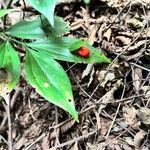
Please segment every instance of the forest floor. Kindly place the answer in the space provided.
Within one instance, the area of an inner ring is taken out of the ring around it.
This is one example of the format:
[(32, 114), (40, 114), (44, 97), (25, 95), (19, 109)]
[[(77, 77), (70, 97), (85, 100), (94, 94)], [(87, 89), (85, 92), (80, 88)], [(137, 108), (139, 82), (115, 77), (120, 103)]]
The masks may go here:
[[(36, 93), (34, 89), (26, 83), (25, 79), (22, 77), (19, 87), (14, 90), (12, 95), (13, 107), (11, 111), (12, 115), (12, 122), (13, 144), (14, 150), (98, 150), (148, 150), (150, 147), (150, 64), (150, 4), (149, 0), (115, 0), (93, 0), (90, 5), (86, 5), (82, 2), (61, 3), (55, 8), (55, 13), (63, 18), (70, 23), (71, 28), (70, 32), (65, 36), (71, 36), (86, 40), (102, 51), (106, 56), (112, 60), (112, 64), (92, 64), (90, 65), (61, 62), (67, 72), (72, 84), (76, 108), (79, 113), (79, 123), (72, 120), (68, 114), (63, 110), (46, 101)], [(8, 130), (4, 105), (0, 105), (0, 120), (1, 124), (0, 137), (0, 150), (7, 150), (7, 134)], [(17, 20), (23, 14), (14, 14), (8, 17), (12, 22)], [(24, 4), (20, 1), (12, 4), (12, 7), (23, 8)]]

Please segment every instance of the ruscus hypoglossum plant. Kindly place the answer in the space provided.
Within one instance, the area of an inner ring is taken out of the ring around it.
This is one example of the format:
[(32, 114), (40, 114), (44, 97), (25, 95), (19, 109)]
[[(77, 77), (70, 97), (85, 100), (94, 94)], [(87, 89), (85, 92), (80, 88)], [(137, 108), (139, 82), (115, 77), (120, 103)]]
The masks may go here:
[[(81, 63), (99, 63), (103, 62), (110, 63), (110, 60), (102, 54), (100, 50), (96, 49), (87, 42), (76, 38), (65, 37), (64, 34), (69, 31), (69, 24), (60, 17), (54, 15), (54, 10), (58, 0), (26, 0), (26, 3), (29, 3), (40, 15), (30, 21), (23, 20), (5, 29), (1, 27), (0, 36), (0, 95), (5, 98), (6, 94), (11, 92), (19, 82), (21, 69), (21, 64), (19, 56), (14, 45), (19, 45), (25, 49), (24, 63), (26, 79), (29, 84), (34, 87), (37, 92), (47, 100), (52, 103), (58, 106), (66, 111), (76, 120), (78, 120), (78, 116), (77, 112), (75, 108), (71, 85), (68, 77), (66, 73), (60, 64), (56, 60), (66, 61), (70, 62)], [(13, 9), (0, 9), (0, 18), (3, 22), (3, 17), (7, 14), (17, 10)], [(2, 75), (6, 75), (4, 79), (2, 79)]]

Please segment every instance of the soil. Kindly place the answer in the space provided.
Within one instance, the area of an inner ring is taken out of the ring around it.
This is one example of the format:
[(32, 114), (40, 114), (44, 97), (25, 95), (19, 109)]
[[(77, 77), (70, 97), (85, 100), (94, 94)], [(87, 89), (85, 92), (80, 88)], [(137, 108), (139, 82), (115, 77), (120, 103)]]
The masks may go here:
[[(77, 64), (64, 62), (60, 62), (70, 78), (73, 90), (76, 108), (79, 113), (79, 123), (74, 121), (65, 111), (48, 102), (34, 91), (31, 86), (27, 84), (23, 76), (18, 87), (12, 93), (12, 100), (14, 100), (14, 105), (11, 111), (13, 144), (14, 150), (97, 150), (148, 150), (150, 147), (150, 122), (150, 72), (150, 16), (150, 2), (145, 0), (141, 1), (135, 0), (131, 2), (127, 0), (101, 0), (93, 0), (88, 6), (81, 2), (60, 3), (55, 9), (55, 13), (63, 18), (70, 23), (71, 29), (65, 36), (75, 37), (86, 40), (103, 52), (106, 56), (112, 60), (112, 64), (104, 64), (106, 63), (88, 65), (84, 64)], [(0, 103), (0, 120), (1, 124), (0, 137), (0, 150), (4, 150), (8, 148), (7, 139), (7, 131), (8, 133), (7, 121), (3, 124), (6, 115), (4, 106)], [(18, 1), (13, 7), (22, 7), (23, 3)]]

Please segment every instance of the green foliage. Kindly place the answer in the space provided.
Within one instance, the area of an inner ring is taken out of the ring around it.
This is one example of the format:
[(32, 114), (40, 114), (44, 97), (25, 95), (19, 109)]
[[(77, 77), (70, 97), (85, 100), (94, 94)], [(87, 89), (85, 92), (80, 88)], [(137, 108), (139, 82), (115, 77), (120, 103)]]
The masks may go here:
[(31, 20), (33, 21), (26, 21), (24, 20), (12, 26), (5, 31), (5, 34), (19, 38), (28, 39), (43, 39), (49, 36), (51, 37), (54, 36), (54, 37), (59, 36), (69, 31), (69, 27), (68, 23), (64, 21), (61, 17), (55, 16), (54, 19), (54, 25), (56, 25), (52, 28), (49, 24), (48, 20), (46, 18), (42, 17), (36, 17), (38, 18)]
[(36, 39), (45, 38), (45, 34), (41, 27), (41, 21), (38, 17), (38, 19), (36, 19), (32, 21), (26, 21), (24, 20), (12, 26), (5, 31), (5, 34), (19, 38), (28, 39)]
[[(31, 48), (44, 53), (51, 57), (55, 58), (54, 59), (66, 61), (80, 63), (91, 63), (110, 62), (110, 60), (100, 52), (101, 51), (97, 49), (90, 45), (86, 42), (75, 38), (61, 37), (62, 38), (48, 39), (44, 39), (33, 42), (26, 44)], [(77, 53), (73, 52), (76, 51), (80, 46), (85, 46), (89, 48), (91, 53), (89, 58), (83, 58), (75, 54)]]
[(47, 18), (52, 27), (54, 27), (54, 12), (55, 6), (58, 0), (27, 0), (32, 6), (34, 8), (37, 10)]
[(44, 53), (34, 51), (30, 49), (27, 49), (27, 54), (25, 59), (26, 61), (25, 63), (26, 77), (28, 81), (36, 90), (39, 94), (40, 94), (46, 99), (56, 105), (64, 109), (70, 113), (74, 118), (76, 120), (78, 120), (78, 117), (75, 109), (74, 104), (71, 86), (70, 82), (66, 74), (61, 66), (52, 58), (47, 55), (43, 54)]
[(9, 42), (10, 41), (7, 41), (3, 43), (0, 46), (0, 68), (5, 68), (6, 70), (9, 74), (8, 84), (6, 85), (8, 89), (8, 91), (10, 91), (18, 84), (20, 76), (20, 62), (19, 57), (17, 53), (14, 49)]
[[(100, 62), (110, 63), (110, 60), (105, 56), (104, 56), (100, 50), (95, 48), (85, 41), (79, 39), (66, 37), (62, 36), (67, 32), (69, 32), (69, 24), (60, 17), (54, 15), (54, 10), (57, 0), (29, 0), (30, 4), (38, 11), (43, 15), (31, 21), (26, 21), (24, 20), (10, 27), (1, 33), (0, 32), (0, 37), (3, 41), (0, 45), (0, 69), (4, 69), (8, 72), (9, 76), (8, 84), (6, 84), (10, 91), (14, 88), (19, 81), (20, 73), (20, 61), (16, 51), (10, 43), (19, 45), (26, 50), (25, 59), (25, 70), (26, 78), (29, 84), (34, 87), (37, 92), (46, 99), (50, 102), (60, 107), (70, 113), (75, 120), (79, 120), (78, 119), (77, 111), (75, 109), (73, 96), (70, 82), (68, 76), (58, 62), (54, 60), (59, 60), (72, 62), (79, 63), (102, 63)], [(84, 58), (78, 55), (77, 50), (82, 46), (88, 47), (90, 51), (90, 55), (88, 58)], [(3, 13), (4, 15), (8, 13), (8, 12)], [(1, 10), (0, 15), (2, 15)], [(2, 89), (0, 86), (0, 90)]]

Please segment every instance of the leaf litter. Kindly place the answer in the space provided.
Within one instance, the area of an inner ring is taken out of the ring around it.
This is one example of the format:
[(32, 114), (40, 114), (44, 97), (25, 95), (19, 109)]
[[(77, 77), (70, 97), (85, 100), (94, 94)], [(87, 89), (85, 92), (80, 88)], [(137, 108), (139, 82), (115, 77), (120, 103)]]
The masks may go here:
[[(132, 1), (126, 0), (121, 1), (105, 0), (98, 1), (93, 0), (89, 6), (86, 6), (79, 1), (77, 2), (64, 0), (60, 2), (56, 8), (56, 15), (61, 16), (71, 24), (71, 32), (66, 34), (71, 37), (73, 36), (82, 39), (87, 40), (92, 44), (99, 48), (102, 48), (103, 52), (110, 58), (115, 61), (109, 66), (105, 64), (95, 64), (87, 67), (85, 64), (70, 64), (67, 72), (69, 76), (73, 86), (76, 107), (79, 112), (80, 123), (76, 123), (63, 111), (50, 104), (37, 94), (34, 89), (27, 85), (23, 77), (19, 86), (22, 88), (22, 93), (16, 102), (12, 110), (15, 115), (12, 117), (13, 121), (12, 126), (13, 132), (14, 148), (23, 150), (29, 147), (32, 149), (40, 149), (49, 148), (61, 147), (61, 149), (77, 149), (81, 150), (102, 149), (116, 149), (120, 150), (123, 149), (128, 150), (136, 149), (149, 150), (149, 140), (150, 94), (149, 90), (150, 84), (150, 48), (149, 44), (150, 32), (149, 22), (150, 6), (149, 0), (145, 0), (141, 1), (137, 0)], [(119, 103), (120, 107), (111, 130), (107, 139), (106, 138), (109, 128), (115, 116)], [(2, 122), (4, 118), (4, 106), (0, 104), (0, 122)], [(13, 7), (24, 8), (24, 4), (18, 1), (13, 3)], [(0, 143), (1, 149), (7, 149), (7, 145), (3, 139)], [(7, 128), (2, 132), (0, 129), (0, 135), (5, 138), (7, 138)], [(7, 5), (4, 2), (0, 4), (4, 7)], [(32, 9), (27, 4), (27, 9)], [(66, 69), (67, 65), (63, 64)], [(18, 20), (13, 20), (13, 22)]]

